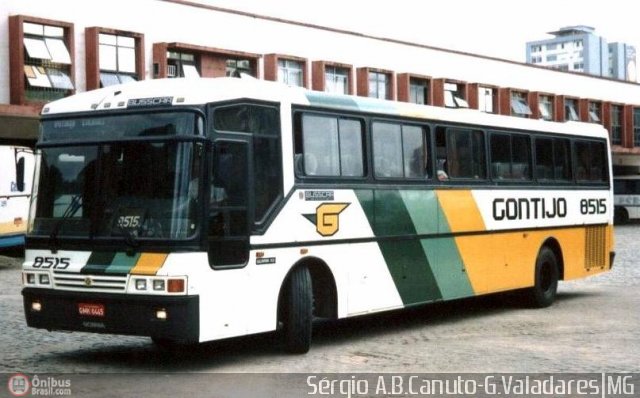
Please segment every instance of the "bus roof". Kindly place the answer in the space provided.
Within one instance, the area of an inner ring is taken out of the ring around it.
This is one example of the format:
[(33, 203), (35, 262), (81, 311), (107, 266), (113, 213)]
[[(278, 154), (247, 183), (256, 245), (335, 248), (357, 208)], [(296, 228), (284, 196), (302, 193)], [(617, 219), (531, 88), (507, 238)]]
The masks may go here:
[(109, 87), (82, 93), (49, 103), (43, 109), (43, 115), (51, 115), (149, 107), (156, 105), (198, 105), (244, 98), (311, 106), (328, 109), (354, 111), (394, 116), (400, 116), (437, 121), (533, 131), (580, 135), (593, 137), (604, 138), (608, 136), (607, 130), (597, 123), (571, 122), (562, 123), (492, 114), (471, 109), (438, 107), (363, 97), (325, 93), (252, 78), (230, 78), (171, 79), (153, 79)]

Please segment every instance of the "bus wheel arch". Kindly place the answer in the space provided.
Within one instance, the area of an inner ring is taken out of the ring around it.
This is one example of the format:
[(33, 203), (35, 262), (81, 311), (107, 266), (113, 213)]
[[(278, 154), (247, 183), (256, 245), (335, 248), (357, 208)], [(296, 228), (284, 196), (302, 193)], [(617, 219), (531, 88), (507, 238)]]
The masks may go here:
[(278, 323), (282, 325), (283, 338), (286, 350), (293, 353), (304, 353), (308, 351), (311, 343), (311, 324), (314, 316), (328, 318), (337, 318), (337, 291), (334, 277), (329, 268), (322, 260), (315, 258), (305, 258), (294, 265), (284, 279), (278, 298)]

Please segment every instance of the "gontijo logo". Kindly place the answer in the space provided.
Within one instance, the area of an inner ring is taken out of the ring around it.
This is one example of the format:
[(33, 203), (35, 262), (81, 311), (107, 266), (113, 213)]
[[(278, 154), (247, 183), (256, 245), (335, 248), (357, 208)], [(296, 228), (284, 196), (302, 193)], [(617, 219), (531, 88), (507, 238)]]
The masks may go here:
[(339, 215), (348, 207), (350, 203), (321, 203), (316, 209), (316, 214), (303, 214), (303, 216), (316, 225), (316, 230), (322, 237), (332, 236), (339, 231)]

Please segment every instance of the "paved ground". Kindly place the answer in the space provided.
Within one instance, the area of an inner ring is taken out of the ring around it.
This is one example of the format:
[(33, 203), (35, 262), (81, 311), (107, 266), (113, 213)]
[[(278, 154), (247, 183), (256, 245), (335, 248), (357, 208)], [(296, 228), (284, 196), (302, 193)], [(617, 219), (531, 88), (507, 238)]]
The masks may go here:
[(21, 305), (20, 257), (0, 257), (0, 372), (130, 373), (219, 372), (615, 372), (640, 372), (640, 265), (637, 259), (640, 237), (640, 224), (616, 228), (616, 264), (611, 273), (584, 280), (561, 284), (557, 304), (545, 310), (524, 309), (510, 302), (510, 296), (496, 296), (428, 306), (412, 310), (316, 325), (312, 350), (302, 357), (283, 354), (271, 335), (243, 338), (203, 345), (175, 354), (160, 352), (145, 338), (97, 335), (82, 333), (51, 333), (26, 327)]

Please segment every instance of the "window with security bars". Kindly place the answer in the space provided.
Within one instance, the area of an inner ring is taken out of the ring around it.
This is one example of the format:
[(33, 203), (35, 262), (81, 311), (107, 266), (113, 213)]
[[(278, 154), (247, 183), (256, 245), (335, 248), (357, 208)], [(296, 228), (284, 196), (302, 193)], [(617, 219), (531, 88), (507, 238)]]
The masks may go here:
[(71, 73), (72, 58), (67, 45), (64, 27), (28, 22), (23, 22), (24, 65), (25, 85), (25, 97), (26, 101), (45, 102), (61, 98), (68, 94), (75, 89)]
[(136, 45), (135, 38), (126, 36), (111, 34), (101, 33), (98, 35), (99, 45), (99, 55), (100, 85), (103, 87), (130, 82), (138, 80), (136, 69)]

